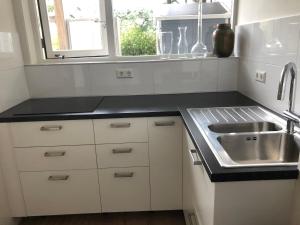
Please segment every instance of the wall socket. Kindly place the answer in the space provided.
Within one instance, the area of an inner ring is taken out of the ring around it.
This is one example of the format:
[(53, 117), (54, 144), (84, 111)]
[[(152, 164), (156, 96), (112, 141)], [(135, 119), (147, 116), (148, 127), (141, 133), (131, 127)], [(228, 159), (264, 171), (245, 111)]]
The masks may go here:
[(266, 71), (256, 71), (255, 78), (255, 80), (262, 83), (266, 83), (266, 75), (267, 75)]
[(127, 78), (133, 78), (133, 70), (131, 69), (117, 69), (116, 72), (116, 76), (118, 79)]

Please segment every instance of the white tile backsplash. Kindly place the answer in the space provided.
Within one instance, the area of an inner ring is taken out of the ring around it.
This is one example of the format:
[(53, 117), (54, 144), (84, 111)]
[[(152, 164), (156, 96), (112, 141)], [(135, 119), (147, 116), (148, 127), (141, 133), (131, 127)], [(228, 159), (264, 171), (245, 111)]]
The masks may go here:
[[(276, 100), (279, 80), (283, 66), (289, 62), (297, 62), (298, 57), (298, 65), (300, 69), (299, 55), (300, 56), (299, 44), (300, 42), (300, 16), (294, 16), (290, 17), (237, 26), (237, 34), (238, 42), (241, 42), (236, 51), (240, 57), (240, 62), (238, 82), (238, 90), (248, 96), (280, 113), (288, 107), (288, 93), (286, 93), (285, 101), (280, 101)], [(266, 83), (260, 83), (255, 80), (255, 75), (256, 71), (267, 71), (267, 78)], [(300, 90), (297, 90), (296, 111), (300, 114)]]
[(16, 30), (15, 22), (12, 7), (12, 1), (8, 0), (0, 0), (0, 64), (0, 112), (1, 112), (29, 98), (29, 92), (28, 94), (27, 84), (24, 72), (23, 61), (18, 34)]
[(0, 69), (4, 70), (5, 69), (23, 67), (24, 64), (18, 35), (16, 32), (1, 32), (1, 29), (0, 31)]
[(217, 91), (226, 91), (237, 90), (238, 68), (239, 70), (239, 60), (237, 59), (229, 63), (225, 60), (219, 61), (218, 74), (218, 82)]
[(22, 67), (18, 67), (20, 68), (16, 68), (5, 70), (0, 70), (0, 109), (4, 110), (13, 106), (27, 99), (28, 99), (29, 95), (28, 90), (26, 85), (23, 85), (27, 83), (26, 82), (24, 74), (24, 68)]
[[(237, 89), (236, 82), (238, 67), (238, 58), (229, 58), (227, 59), (213, 59), (177, 61), (155, 62), (131, 63), (90, 64), (70, 65), (52, 65), (30, 66), (25, 66), (26, 75), (31, 96), (35, 98), (42, 97), (81, 96), (104, 95), (136, 95), (155, 94), (178, 93), (205, 92), (211, 92), (224, 90), (228, 91)], [(116, 79), (116, 69), (132, 69), (133, 73), (133, 78), (125, 79)]]
[(168, 64), (162, 63), (158, 65), (159, 69), (155, 69), (154, 73), (155, 93), (165, 94), (166, 93), (175, 93), (198, 92), (207, 92), (216, 91), (216, 87), (218, 74), (218, 60), (207, 60), (205, 61), (191, 61), (173, 62)]

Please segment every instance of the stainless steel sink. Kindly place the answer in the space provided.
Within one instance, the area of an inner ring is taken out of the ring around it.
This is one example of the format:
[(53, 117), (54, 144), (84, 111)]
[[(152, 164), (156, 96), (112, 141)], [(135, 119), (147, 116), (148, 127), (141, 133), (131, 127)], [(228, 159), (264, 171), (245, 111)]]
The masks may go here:
[(253, 134), (231, 135), (226, 135), (218, 137), (217, 139), (228, 155), (234, 162), (242, 164), (253, 164), (257, 165), (266, 164), (277, 164), (286, 163), (284, 164), (293, 163), (297, 163), (299, 155), (300, 147), (300, 140), (298, 136), (291, 135), (284, 133), (276, 133), (274, 134)]
[(300, 148), (300, 136), (294, 135), (288, 135), (286, 132), (286, 121), (269, 111), (261, 107), (254, 106), (248, 107), (228, 107), (188, 109), (189, 113), (197, 125), (199, 129), (218, 161), (222, 167), (245, 167), (268, 166), (293, 166), (297, 164)]
[(209, 129), (214, 132), (219, 133), (233, 133), (250, 132), (254, 132), (273, 131), (277, 131), (282, 130), (282, 127), (274, 123), (270, 122), (253, 122), (251, 123), (241, 123), (221, 124), (213, 124), (208, 126)]

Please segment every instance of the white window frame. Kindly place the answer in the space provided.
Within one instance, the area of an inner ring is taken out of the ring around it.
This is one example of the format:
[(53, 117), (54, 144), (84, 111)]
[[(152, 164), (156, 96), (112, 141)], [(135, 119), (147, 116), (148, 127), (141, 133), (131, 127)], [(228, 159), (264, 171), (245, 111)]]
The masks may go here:
[[(187, 60), (190, 58), (184, 59), (180, 58), (176, 55), (172, 55), (170, 59), (163, 59), (158, 55), (153, 55), (149, 56), (145, 55), (141, 56), (121, 56), (119, 47), (118, 36), (116, 21), (113, 15), (112, 0), (101, 0), (105, 2), (105, 8), (107, 40), (107, 47), (108, 51), (106, 56), (102, 56), (91, 54), (81, 54), (91, 51), (83, 51), (75, 57), (65, 57), (64, 59), (58, 58), (52, 58), (46, 57), (44, 46), (42, 44), (43, 35), (40, 31), (41, 27), (41, 21), (40, 16), (37, 10), (37, 2), (41, 0), (14, 0), (13, 2), (16, 13), (17, 26), (20, 31), (20, 37), (22, 41), (22, 47), (25, 65), (60, 64), (95, 63), (110, 63), (115, 62), (119, 63), (136, 62), (142, 62), (178, 60)], [(238, 0), (233, 0), (233, 9), (231, 23), (234, 30), (236, 23)]]
[(51, 36), (49, 24), (49, 20), (47, 10), (46, 0), (38, 0), (38, 6), (39, 6), (41, 22), (43, 34), (43, 39), (42, 39), (44, 43), (45, 53), (46, 58), (50, 59), (65, 58), (86, 57), (103, 56), (107, 56), (109, 55), (108, 48), (107, 35), (107, 31), (105, 3), (105, 0), (98, 0), (99, 2), (100, 10), (100, 14), (101, 18), (99, 22), (99, 26), (101, 26), (101, 36), (103, 48), (102, 49), (88, 50), (56, 50), (58, 51), (53, 50), (51, 40)]

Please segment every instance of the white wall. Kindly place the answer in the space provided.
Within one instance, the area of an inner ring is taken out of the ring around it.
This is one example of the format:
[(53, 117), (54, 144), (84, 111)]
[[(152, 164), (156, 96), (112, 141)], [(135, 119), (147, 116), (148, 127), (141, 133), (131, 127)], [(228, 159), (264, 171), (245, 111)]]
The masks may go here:
[[(161, 62), (125, 63), (88, 64), (72, 65), (55, 65), (25, 66), (25, 69), (31, 96), (36, 98), (41, 97), (82, 96), (105, 95), (135, 95), (156, 94), (179, 93), (204, 92), (227, 91), (237, 89), (238, 58), (229, 58), (227, 59), (213, 59)], [(116, 79), (116, 69), (129, 68), (133, 70), (134, 79)]]
[(238, 0), (238, 24), (252, 23), (253, 22), (269, 19), (295, 15), (300, 13), (300, 0)]
[[(288, 108), (287, 97), (284, 102), (276, 100), (278, 85), (282, 68), (287, 62), (296, 62), (299, 70), (300, 66), (300, 15), (286, 18), (267, 21), (238, 26), (236, 30), (237, 40), (237, 47), (236, 52), (240, 57), (240, 68), (238, 82), (238, 87), (239, 91), (265, 105), (279, 112), (281, 112)], [(266, 83), (260, 83), (254, 80), (256, 71), (263, 71), (267, 72), (267, 78)], [(300, 114), (300, 89), (298, 88), (296, 95), (296, 111)], [(298, 87), (300, 87), (300, 79), (298, 79)]]
[[(0, 70), (0, 112), (1, 112), (18, 103), (27, 99), (29, 96), (24, 70), (22, 56), (14, 19), (12, 7), (11, 0), (0, 0)], [(3, 180), (2, 172), (6, 172), (0, 169), (0, 225), (16, 224), (16, 221), (10, 217), (10, 211), (8, 203), (7, 198), (5, 187)]]

